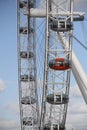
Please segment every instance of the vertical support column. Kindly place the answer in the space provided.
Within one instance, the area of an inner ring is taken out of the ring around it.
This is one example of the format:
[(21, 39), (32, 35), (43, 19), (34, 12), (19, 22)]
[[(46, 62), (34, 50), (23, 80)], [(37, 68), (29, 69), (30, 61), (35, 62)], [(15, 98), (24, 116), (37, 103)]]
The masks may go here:
[(45, 57), (44, 70), (44, 74), (43, 87), (42, 101), (41, 110), (41, 115), (40, 126), (40, 130), (42, 130), (44, 126), (44, 122), (46, 110), (46, 98), (47, 84), (47, 75), (48, 71), (47, 73), (48, 65), (48, 41), (49, 37), (48, 24), (48, 12), (49, 0), (46, 0), (46, 36), (45, 49)]

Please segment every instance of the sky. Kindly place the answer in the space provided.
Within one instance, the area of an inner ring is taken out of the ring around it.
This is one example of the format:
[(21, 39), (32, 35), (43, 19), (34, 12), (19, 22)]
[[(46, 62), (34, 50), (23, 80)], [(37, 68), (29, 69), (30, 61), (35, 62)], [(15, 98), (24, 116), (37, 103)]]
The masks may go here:
[[(20, 130), (19, 112), (18, 101), (19, 97), (18, 92), (18, 71), (17, 52), (17, 4), (16, 0), (0, 0), (0, 46), (0, 72), (0, 130)], [(74, 78), (72, 74), (71, 79), (70, 99), (69, 105), (67, 119), (67, 129), (73, 127), (73, 130), (87, 130), (87, 106), (84, 101), (76, 83), (75, 79)], [(75, 40), (73, 44), (73, 49), (78, 57), (87, 75), (87, 64), (86, 66), (87, 60), (86, 61), (87, 54), (87, 50), (83, 49)], [(85, 30), (83, 30), (83, 24), (85, 24), (86, 23), (80, 24), (82, 23), (76, 23), (74, 27), (74, 35), (77, 37), (86, 45), (87, 39), (84, 38), (87, 37), (87, 33), (86, 26), (84, 26)], [(87, 12), (86, 5), (87, 7), (87, 0), (74, 0), (75, 2), (75, 9), (80, 11), (84, 11)], [(86, 17), (87, 19), (87, 14)], [(79, 29), (80, 31), (77, 30)]]

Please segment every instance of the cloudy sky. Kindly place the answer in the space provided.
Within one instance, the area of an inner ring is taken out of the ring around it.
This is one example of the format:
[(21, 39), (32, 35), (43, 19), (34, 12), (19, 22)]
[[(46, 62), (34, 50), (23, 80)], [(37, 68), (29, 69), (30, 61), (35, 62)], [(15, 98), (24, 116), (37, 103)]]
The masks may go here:
[[(0, 71), (0, 130), (19, 130), (19, 118), (18, 97), (18, 76), (17, 65), (17, 4), (16, 0), (0, 0), (0, 46)], [(70, 99), (69, 105), (67, 119), (67, 127), (69, 128), (73, 127), (73, 130), (87, 130), (87, 106), (84, 101), (76, 83), (76, 82), (72, 74), (71, 79)], [(74, 42), (73, 44), (73, 48), (81, 63), (87, 75), (87, 67), (86, 62), (87, 64), (87, 60), (85, 60), (85, 57), (87, 57), (87, 51), (82, 48), (78, 43)], [(87, 37), (87, 31), (85, 28), (85, 32), (82, 28), (84, 27), (84, 23), (77, 23), (79, 24), (75, 24), (74, 31), (75, 29), (74, 33), (79, 39), (80, 40), (85, 43), (87, 42), (87, 40), (85, 37)], [(74, 0), (75, 2), (75, 9), (80, 11), (84, 11), (87, 12), (87, 0)], [(82, 31), (78, 31), (79, 28)], [(86, 18), (87, 20), (87, 15)]]

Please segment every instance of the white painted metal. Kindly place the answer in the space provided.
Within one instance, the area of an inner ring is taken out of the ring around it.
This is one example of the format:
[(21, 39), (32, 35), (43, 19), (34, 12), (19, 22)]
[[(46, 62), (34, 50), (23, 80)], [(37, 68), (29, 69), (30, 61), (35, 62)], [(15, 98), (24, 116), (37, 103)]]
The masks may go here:
[[(76, 80), (80, 90), (84, 99), (87, 105), (87, 76), (84, 71), (81, 65), (74, 52), (72, 50), (72, 71)], [(60, 38), (62, 42), (64, 48), (65, 48), (69, 47), (67, 46), (68, 44), (67, 39), (66, 41), (65, 37), (63, 33), (59, 33)]]
[(48, 36), (49, 38), (48, 29), (48, 3), (49, 5), (48, 1), (50, 0), (47, 0), (46, 5), (46, 38), (45, 43), (46, 41), (45, 48), (45, 57), (44, 70), (44, 74), (43, 87), (42, 100), (41, 114), (40, 125), (40, 130), (43, 130), (44, 123), (45, 119), (46, 107), (46, 100), (47, 86), (47, 72), (48, 66), (47, 68), (48, 56), (48, 51), (47, 53), (48, 47)]
[[(70, 69), (68, 70), (62, 70), (62, 72), (55, 70), (50, 69), (49, 65), (49, 61), (53, 58), (63, 57), (66, 59), (67, 59), (71, 60), (72, 44), (72, 38), (68, 35), (67, 31), (66, 39), (67, 37), (69, 40), (68, 49), (64, 49), (64, 48), (61, 47), (61, 43), (58, 36), (57, 35), (57, 31), (52, 30), (51, 26), (50, 28), (50, 21), (52, 16), (54, 21), (55, 17), (57, 18), (63, 16), (64, 16), (66, 22), (67, 16), (63, 12), (62, 16), (58, 8), (59, 4), (59, 2), (58, 0), (54, 1), (46, 0), (46, 36), (46, 40), (45, 57), (44, 77), (43, 92), (42, 102), (41, 111), (41, 117), (40, 130), (45, 129), (43, 128), (47, 125), (45, 124), (49, 124), (49, 127), (53, 129), (53, 126), (56, 125), (58, 126), (56, 127), (60, 127), (60, 124), (62, 124), (64, 128), (65, 126), (67, 112), (68, 102), (63, 102), (63, 98), (62, 100), (63, 94), (64, 94), (69, 97), (70, 79)], [(61, 98), (61, 102), (57, 103), (55, 107), (55, 103), (49, 102), (47, 101), (47, 97), (51, 98), (51, 95), (54, 95), (54, 102), (56, 102), (56, 94), (58, 98), (59, 94)], [(73, 8), (70, 8), (69, 17), (73, 23), (72, 19), (73, 15)], [(53, 12), (51, 11), (53, 7), (54, 9), (55, 7), (55, 11)], [(65, 5), (66, 7), (67, 3), (65, 0)], [(70, 33), (72, 34), (72, 32), (70, 29), (69, 32)], [(70, 4), (71, 4), (70, 2), (68, 6), (71, 7)], [(62, 6), (64, 6), (63, 4), (63, 0), (62, 1)], [(57, 21), (58, 22), (59, 22), (58, 18)], [(60, 49), (62, 48), (62, 50)]]
[[(37, 9), (39, 8), (33, 9), (33, 8), (30, 10), (30, 16), (33, 17), (37, 17), (41, 18), (42, 17), (46, 17), (46, 9)], [(67, 16), (71, 15), (69, 11), (65, 12), (61, 11), (63, 12), (54, 13), (56, 12), (50, 12), (50, 15), (52, 15), (52, 14), (56, 16), (59, 15), (63, 16)], [(76, 16), (81, 16), (85, 14), (84, 12), (73, 12), (73, 15)], [(29, 12), (24, 12), (25, 15), (28, 15), (29, 13)]]
[[(40, 130), (42, 130), (45, 124), (47, 123), (51, 123), (51, 130), (52, 128), (55, 123), (59, 126), (59, 122), (60, 124), (62, 122), (65, 127), (67, 111), (68, 104), (56, 105), (57, 106), (47, 103), (46, 98), (47, 98), (47, 94), (51, 94), (51, 92), (55, 94), (58, 92), (61, 93), (61, 102), (62, 100), (63, 92), (69, 96), (70, 80), (70, 69), (65, 72), (54, 72), (56, 71), (50, 69), (48, 63), (51, 58), (55, 58), (61, 55), (62, 57), (61, 53), (63, 53), (63, 57), (68, 58), (70, 61), (72, 56), (72, 70), (79, 87), (86, 103), (87, 103), (87, 77), (82, 68), (72, 49), (72, 31), (73, 30), (69, 31), (70, 36), (66, 31), (67, 35), (64, 34), (66, 33), (60, 32), (49, 31), (50, 24), (49, 23), (49, 18), (51, 15), (55, 17), (62, 16), (66, 17), (70, 17), (72, 22), (73, 22), (73, 15), (76, 16), (82, 16), (86, 13), (82, 12), (73, 12), (73, 0), (69, 0), (72, 1), (72, 9), (69, 11), (61, 11), (57, 12), (58, 8), (56, 10), (56, 11), (49, 10), (49, 4), (51, 0), (46, 0), (46, 9), (37, 9), (33, 8), (29, 9), (29, 13), (25, 8), (22, 12), (23, 17), (24, 21), (20, 21), (20, 9), (18, 9), (18, 28), (19, 29), (20, 29), (21, 25), (27, 25), (27, 29), (28, 31), (29, 23), (29, 17), (34, 18), (46, 18), (46, 36), (45, 61), (44, 66), (45, 64), (44, 71), (43, 91), (42, 103), (41, 112), (41, 116), (40, 118), (38, 112), (39, 108), (38, 107), (38, 103), (34, 106), (32, 103), (27, 105), (27, 106), (21, 103), (22, 97), (24, 94), (25, 96), (29, 89), (29, 97), (32, 93), (36, 94), (36, 99), (38, 100), (37, 90), (36, 73), (36, 56), (35, 49), (36, 44), (35, 37), (35, 21), (32, 22), (32, 26), (34, 27), (34, 35), (29, 36), (28, 32), (26, 36), (20, 34), (18, 29), (18, 73), (19, 89), (19, 96), (20, 114), (21, 126), (21, 130), (28, 130), (32, 129), (33, 130), (38, 129), (38, 124), (34, 126), (27, 126), (23, 125), (23, 120), (28, 119), (30, 119), (26, 117), (27, 114), (33, 116), (32, 121), (32, 122), (36, 122), (33, 118), (37, 115), (38, 120), (40, 119)], [(30, 75), (30, 72), (33, 71), (35, 75), (35, 80), (32, 84), (28, 78), (28, 84), (22, 82), (20, 78), (21, 74), (28, 71), (28, 75)], [(20, 57), (21, 46), (23, 51), (26, 47), (26, 42), (27, 44), (27, 54), (29, 54), (28, 51), (32, 49), (35, 56), (33, 60), (27, 59), (25, 60)], [(63, 44), (63, 49), (59, 48), (58, 49), (59, 44)], [(29, 42), (34, 43), (31, 47), (30, 49), (29, 47)], [(57, 7), (60, 5), (56, 5), (57, 0), (53, 0), (56, 6), (54, 7)], [(49, 43), (51, 39), (54, 43)], [(33, 42), (31, 42), (31, 39), (33, 39)], [(52, 33), (54, 35), (49, 35)], [(21, 1), (23, 0), (19, 0), (17, 1)], [(68, 41), (65, 39), (69, 39)], [(31, 100), (32, 98), (28, 99)], [(71, 54), (72, 51), (72, 55)]]
[[(17, 0), (18, 11), (17, 15), (18, 19), (18, 73), (19, 97), (20, 116), (21, 126), (21, 130), (37, 130), (38, 128), (38, 124), (39, 112), (38, 101), (36, 77), (36, 45), (35, 22), (35, 18), (31, 18), (28, 14), (28, 16), (24, 15), (24, 12), (28, 9), (29, 11), (30, 7), (30, 2), (33, 1), (34, 8), (36, 3), (35, 0), (27, 0), (25, 1), (21, 0)], [(33, 79), (31, 78), (34, 77)]]
[(72, 71), (76, 80), (80, 90), (84, 99), (87, 105), (87, 76), (84, 71), (81, 65), (74, 52), (72, 52)]

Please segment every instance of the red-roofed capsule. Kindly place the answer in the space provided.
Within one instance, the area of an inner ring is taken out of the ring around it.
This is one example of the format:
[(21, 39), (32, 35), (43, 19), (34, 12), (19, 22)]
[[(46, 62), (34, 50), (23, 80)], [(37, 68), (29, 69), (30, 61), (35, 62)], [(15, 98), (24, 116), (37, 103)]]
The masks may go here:
[(53, 59), (49, 61), (49, 66), (51, 69), (58, 70), (65, 70), (71, 68), (71, 64), (69, 60), (68, 59), (60, 58), (55, 58), (57, 59)]

